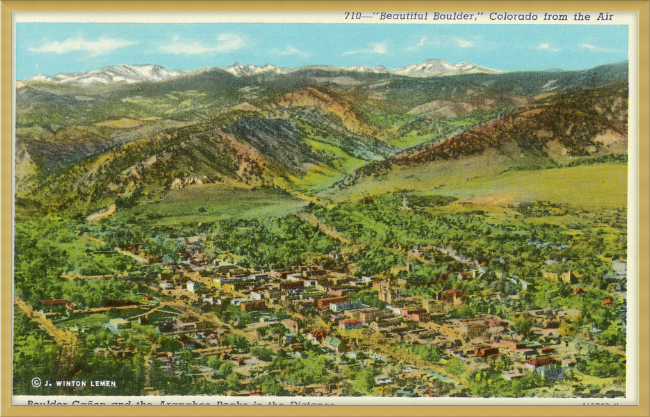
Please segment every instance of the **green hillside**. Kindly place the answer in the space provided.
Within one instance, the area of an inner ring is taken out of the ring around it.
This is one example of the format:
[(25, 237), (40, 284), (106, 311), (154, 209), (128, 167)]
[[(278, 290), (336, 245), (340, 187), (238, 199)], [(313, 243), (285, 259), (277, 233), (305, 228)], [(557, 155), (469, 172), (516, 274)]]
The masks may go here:
[[(504, 172), (562, 167), (578, 161), (627, 154), (627, 98), (627, 65), (617, 64), (584, 71), (460, 75), (452, 77), (417, 78), (331, 69), (308, 68), (282, 75), (264, 73), (242, 78), (217, 69), (204, 69), (165, 81), (83, 87), (59, 83), (29, 82), (17, 91), (17, 215), (30, 216), (57, 212), (83, 217), (116, 204), (118, 212), (143, 204), (163, 204), (172, 194), (198, 187), (232, 187), (233, 193), (255, 187), (269, 191), (280, 190), (306, 201), (353, 198), (368, 192), (449, 187), (450, 194), (461, 196), (473, 187), (483, 187), (476, 180), (499, 183)], [(471, 188), (457, 185), (471, 178)]]

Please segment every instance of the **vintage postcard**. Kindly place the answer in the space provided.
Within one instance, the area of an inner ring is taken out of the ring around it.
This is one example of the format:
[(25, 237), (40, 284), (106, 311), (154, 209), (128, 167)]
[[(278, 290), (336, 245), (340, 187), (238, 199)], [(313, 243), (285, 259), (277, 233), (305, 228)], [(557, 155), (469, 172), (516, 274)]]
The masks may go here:
[(570, 13), (422, 12), (113, 14), (109, 13), (14, 13), (14, 109), (13, 405), (159, 404), (460, 404), (634, 405), (638, 403), (637, 341), (637, 119), (637, 13)]

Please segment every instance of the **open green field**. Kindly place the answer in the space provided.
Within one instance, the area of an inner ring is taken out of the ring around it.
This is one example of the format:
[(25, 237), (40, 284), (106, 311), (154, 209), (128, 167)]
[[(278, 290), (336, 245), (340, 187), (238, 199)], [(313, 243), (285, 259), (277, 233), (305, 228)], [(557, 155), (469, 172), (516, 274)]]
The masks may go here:
[(465, 163), (461, 166), (445, 163), (437, 164), (435, 168), (428, 166), (402, 168), (380, 177), (368, 177), (353, 186), (343, 190), (339, 193), (329, 192), (328, 196), (340, 200), (349, 200), (359, 198), (366, 194), (376, 195), (403, 190), (453, 196), (474, 204), (503, 205), (542, 200), (588, 209), (601, 209), (627, 206), (627, 164), (609, 163), (562, 168), (524, 171), (490, 172), (482, 171), (481, 159), (486, 157), (473, 158), (473, 163)]
[(119, 215), (126, 216), (135, 216), (138, 220), (154, 225), (174, 225), (188, 222), (195, 223), (218, 220), (235, 216), (243, 218), (260, 217), (280, 217), (298, 211), (308, 203), (280, 191), (269, 189), (247, 189), (218, 184), (208, 184), (189, 187), (170, 191), (160, 202), (141, 205), (124, 211)]
[(367, 163), (366, 161), (355, 157), (334, 146), (321, 142), (313, 140), (305, 140), (314, 150), (330, 155), (335, 158), (330, 161), (321, 165), (313, 167), (301, 176), (291, 178), (297, 186), (298, 190), (305, 192), (317, 192), (327, 188), (343, 178), (349, 172), (351, 172)]
[(79, 317), (66, 321), (57, 324), (59, 327), (66, 328), (72, 327), (78, 325), (91, 328), (96, 327), (101, 327), (104, 323), (108, 322), (110, 318), (107, 314), (91, 314), (87, 315), (80, 315)]

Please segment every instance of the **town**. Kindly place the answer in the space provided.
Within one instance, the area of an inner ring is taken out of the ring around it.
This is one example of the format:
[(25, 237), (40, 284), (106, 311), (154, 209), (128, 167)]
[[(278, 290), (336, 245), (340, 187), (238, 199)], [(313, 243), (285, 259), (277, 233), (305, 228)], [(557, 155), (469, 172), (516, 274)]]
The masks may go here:
[[(524, 278), (508, 273), (502, 258), (472, 258), (443, 245), (419, 245), (403, 249), (403, 257), (380, 274), (364, 275), (358, 256), (359, 248), (339, 242), (334, 250), (316, 255), (308, 262), (279, 268), (252, 267), (249, 262), (238, 263), (230, 252), (210, 258), (205, 253), (209, 237), (184, 239), (179, 262), (163, 263), (141, 242), (122, 244), (114, 249), (123, 256), (136, 259), (148, 278), (138, 281), (139, 290), (128, 299), (105, 299), (102, 306), (81, 306), (65, 298), (43, 300), (38, 313), (21, 301), (22, 311), (46, 321), (53, 334), (64, 332), (71, 356), (79, 356), (79, 339), (88, 344), (89, 336), (100, 331), (92, 354), (114, 361), (130, 363), (140, 357), (144, 371), (142, 388), (146, 394), (182, 392), (179, 381), (188, 377), (194, 388), (198, 377), (205, 381), (207, 392), (239, 396), (272, 395), (326, 396), (369, 395), (418, 397), (508, 395), (565, 396), (617, 396), (624, 391), (625, 351), (624, 342), (626, 261), (611, 260), (611, 271), (603, 277), (611, 291), (601, 291), (588, 284), (580, 272), (561, 269), (566, 262), (547, 258), (538, 272)], [(332, 228), (315, 229), (304, 221), (300, 225), (327, 240), (350, 240)], [(532, 307), (531, 299), (550, 290), (563, 306), (550, 302), (544, 307)], [(551, 245), (529, 239), (524, 243), (537, 251), (542, 248), (558, 252), (570, 250), (569, 245)], [(67, 276), (72, 281), (135, 280), (129, 276)], [(407, 199), (394, 199), (393, 211), (402, 217), (413, 215)], [(417, 282), (420, 271), (440, 271), (425, 284)], [(83, 379), (85, 366), (73, 370), (74, 359), (66, 370)], [(377, 202), (364, 201), (356, 204), (366, 208)], [(250, 234), (250, 227), (236, 226)]]

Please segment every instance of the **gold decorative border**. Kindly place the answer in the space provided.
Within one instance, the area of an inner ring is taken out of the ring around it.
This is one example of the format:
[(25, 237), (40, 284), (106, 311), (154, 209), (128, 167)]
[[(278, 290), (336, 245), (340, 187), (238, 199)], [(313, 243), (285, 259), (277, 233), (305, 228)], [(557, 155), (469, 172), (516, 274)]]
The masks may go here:
[[(0, 412), (2, 416), (150, 416), (178, 416), (182, 415), (203, 416), (226, 415), (249, 416), (331, 416), (429, 416), (433, 415), (466, 416), (594, 416), (650, 416), (650, 353), (649, 349), (650, 293), (650, 107), (649, 100), (650, 1), (474, 1), (454, 2), (416, 1), (242, 1), (234, 2), (194, 1), (1, 1), (1, 112), (0, 183), (2, 187), (0, 217), (1, 238), (0, 263), (1, 361)], [(353, 10), (403, 11), (424, 9), (443, 11), (511, 11), (542, 12), (546, 11), (583, 12), (637, 12), (639, 17), (639, 69), (638, 86), (639, 108), (639, 207), (638, 239), (639, 257), (639, 328), (638, 373), (639, 405), (611, 407), (603, 406), (339, 406), (335, 408), (324, 406), (194, 406), (190, 408), (179, 406), (88, 406), (37, 407), (11, 405), (12, 369), (12, 181), (12, 12), (290, 12), (338, 12)]]

